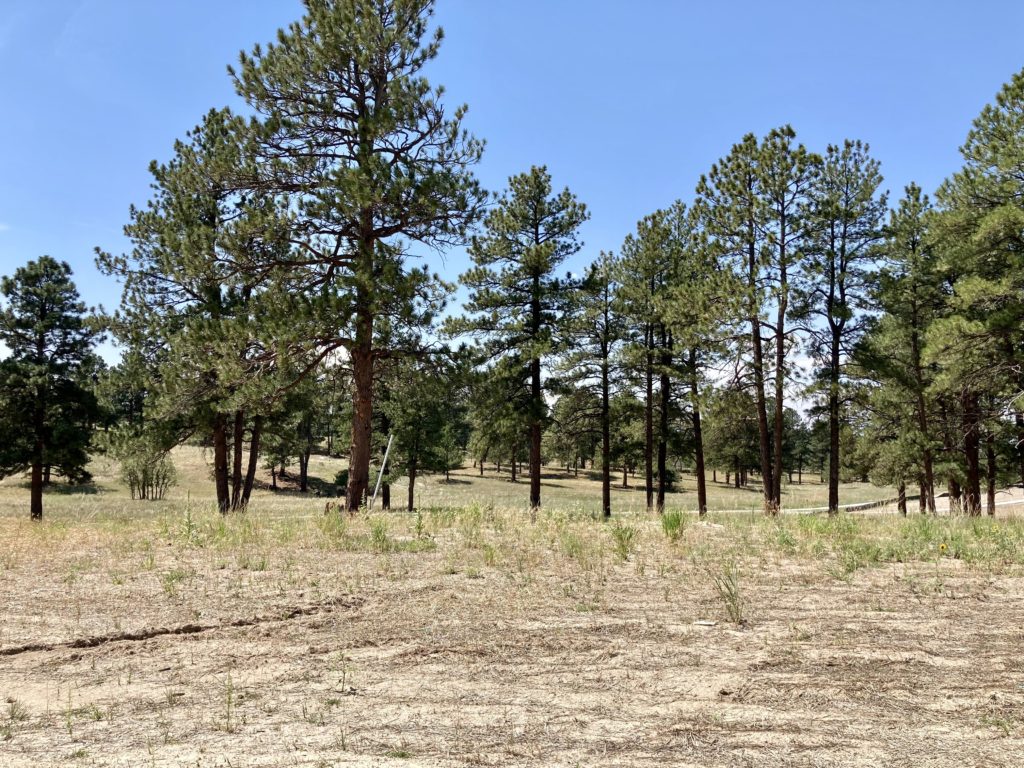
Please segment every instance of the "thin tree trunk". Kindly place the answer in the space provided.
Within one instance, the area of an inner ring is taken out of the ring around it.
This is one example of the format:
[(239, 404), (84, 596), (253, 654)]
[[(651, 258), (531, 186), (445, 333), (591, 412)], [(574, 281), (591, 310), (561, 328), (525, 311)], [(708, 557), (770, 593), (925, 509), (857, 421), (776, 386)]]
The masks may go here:
[(829, 461), (828, 515), (838, 515), (839, 499), (840, 459), (840, 415), (838, 362), (839, 354), (839, 338), (833, 334), (831, 353), (832, 357), (829, 375), (828, 417), (829, 423)]
[(541, 465), (542, 433), (541, 412), (543, 408), (543, 401), (541, 385), (541, 362), (539, 358), (534, 358), (531, 362), (531, 396), (533, 404), (533, 415), (530, 427), (530, 453), (529, 458), (530, 468), (530, 506), (532, 510), (541, 507)]
[(410, 512), (414, 511), (415, 507), (414, 502), (414, 490), (417, 473), (417, 461), (414, 456), (409, 463), (409, 477), (407, 497), (407, 510)]
[(929, 513), (935, 514), (936, 510), (935, 500), (933, 454), (929, 443), (930, 439), (928, 413), (925, 395), (925, 386), (921, 360), (920, 341), (916, 328), (917, 320), (917, 308), (915, 303), (912, 308), (915, 329), (911, 334), (911, 359), (915, 381), (917, 421), (924, 443), (922, 454), (922, 460), (924, 479), (924, 485), (922, 489), (922, 496)]
[(262, 425), (263, 417), (258, 415), (253, 417), (253, 423), (250, 438), (248, 464), (244, 483), (241, 507), (247, 507), (251, 494), (258, 465)]
[(959, 515), (962, 511), (962, 489), (958, 480), (950, 476), (947, 483), (947, 487), (949, 498), (949, 511), (950, 515)]
[(904, 481), (900, 480), (898, 484), (898, 509), (900, 514), (905, 517), (907, 516), (907, 506), (906, 487)]
[[(699, 392), (699, 384), (697, 367), (698, 363), (697, 349), (693, 348), (690, 352), (691, 376), (691, 402), (695, 457), (695, 471), (697, 484), (698, 504), (698, 513), (700, 517), (705, 516), (707, 512), (707, 495), (705, 462)], [(713, 469), (713, 481), (716, 480), (716, 473)]]
[(986, 440), (986, 454), (987, 464), (986, 468), (987, 490), (987, 514), (993, 517), (996, 513), (996, 495), (997, 469), (993, 435), (989, 433)]
[(242, 473), (243, 459), (242, 455), (244, 436), (244, 412), (238, 409), (234, 416), (232, 449), (233, 453), (231, 480), (231, 511), (236, 511), (240, 508), (243, 478)]
[(603, 344), (602, 351), (601, 380), (601, 425), (602, 435), (601, 439), (602, 485), (602, 516), (608, 519), (611, 515), (610, 442), (610, 390), (608, 352), (607, 346)]
[(307, 444), (303, 449), (299, 456), (300, 468), (300, 492), (305, 494), (308, 490), (308, 467), (310, 455), (310, 448)]
[(30, 504), (30, 519), (36, 521), (41, 521), (43, 512), (43, 472), (41, 460), (37, 458), (42, 452), (42, 441), (37, 439), (34, 451), (34, 455), (31, 471)]
[(226, 416), (219, 414), (215, 417), (213, 433), (214, 453), (214, 470), (216, 491), (219, 511), (224, 515), (230, 510), (230, 499), (228, 469), (227, 424)]
[(1024, 415), (1020, 412), (1015, 412), (1015, 423), (1017, 430), (1017, 439), (1016, 448), (1018, 459), (1018, 469), (1022, 488), (1024, 488)]
[(978, 406), (978, 395), (974, 393), (965, 393), (963, 398), (964, 410), (963, 418), (964, 434), (964, 446), (967, 469), (967, 481), (965, 505), (965, 512), (971, 516), (981, 515), (980, 464), (979, 456), (980, 448)]
[(667, 453), (669, 410), (671, 400), (670, 381), (668, 368), (671, 363), (671, 335), (667, 334), (662, 326), (661, 338), (662, 342), (662, 351), (660, 357), (661, 370), (659, 383), (660, 405), (657, 465), (658, 480), (656, 502), (656, 510), (659, 515), (663, 513), (664, 509), (667, 480)]
[(653, 474), (654, 470), (653, 455), (654, 432), (653, 425), (653, 409), (654, 405), (653, 384), (653, 325), (648, 325), (645, 332), (646, 355), (645, 362), (645, 447), (644, 451), (646, 503), (648, 510), (652, 509), (654, 501)]

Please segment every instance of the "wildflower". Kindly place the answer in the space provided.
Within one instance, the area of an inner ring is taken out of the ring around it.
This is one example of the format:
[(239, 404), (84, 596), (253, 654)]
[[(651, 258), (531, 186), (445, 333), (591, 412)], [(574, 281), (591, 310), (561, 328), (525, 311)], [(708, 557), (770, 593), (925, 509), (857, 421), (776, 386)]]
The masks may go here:
[(939, 546), (939, 550), (941, 554), (945, 554), (947, 552), (948, 548), (947, 544), (943, 542)]

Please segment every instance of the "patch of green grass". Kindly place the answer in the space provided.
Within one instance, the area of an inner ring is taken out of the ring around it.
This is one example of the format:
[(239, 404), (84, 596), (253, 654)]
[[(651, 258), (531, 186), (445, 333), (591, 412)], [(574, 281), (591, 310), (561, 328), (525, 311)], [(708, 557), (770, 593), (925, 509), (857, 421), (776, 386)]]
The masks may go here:
[(611, 528), (611, 533), (615, 552), (619, 559), (623, 561), (628, 560), (629, 556), (635, 552), (639, 542), (640, 532), (638, 528), (630, 525), (624, 525), (620, 522), (616, 521)]
[(661, 523), (662, 529), (669, 541), (675, 543), (680, 539), (685, 531), (688, 520), (680, 510), (667, 510), (661, 517)]

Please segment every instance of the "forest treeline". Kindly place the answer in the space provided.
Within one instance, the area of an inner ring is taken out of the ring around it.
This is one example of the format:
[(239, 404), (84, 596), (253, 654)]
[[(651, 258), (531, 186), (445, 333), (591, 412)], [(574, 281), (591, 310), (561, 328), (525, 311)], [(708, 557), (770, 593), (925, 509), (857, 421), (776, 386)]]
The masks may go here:
[[(471, 460), (479, 472), (525, 474), (524, 502), (540, 507), (545, 464), (599, 473), (604, 516), (612, 514), (612, 483), (643, 482), (648, 507), (659, 511), (680, 472), (695, 473), (698, 512), (707, 511), (707, 475), (740, 485), (757, 483), (768, 515), (781, 511), (783, 482), (813, 471), (829, 482), (828, 511), (838, 512), (843, 480), (869, 480), (898, 488), (902, 512), (915, 494), (923, 512), (934, 512), (936, 494), (948, 492), (952, 511), (993, 513), (996, 487), (1024, 479), (1024, 268), (1024, 72), (1016, 74), (976, 120), (961, 149), (963, 164), (930, 196), (912, 184), (893, 200), (884, 189), (881, 165), (864, 141), (837, 137), (834, 145), (806, 148), (790, 126), (742, 138), (698, 180), (680, 180), (680, 199), (644, 217), (616, 249), (583, 250), (587, 206), (538, 164), (509, 179), (506, 190), (490, 195), (473, 175), (485, 146), (464, 127), (466, 106), (450, 107), (421, 74), (443, 42), (430, 0), (306, 0), (304, 17), (240, 57), (228, 73), (247, 110), (213, 109), (173, 147), (169, 160), (151, 163), (152, 197), (128, 213), (126, 254), (97, 249), (98, 269), (124, 286), (120, 308), (102, 318), (81, 303), (67, 264), (42, 256), (4, 278), (0, 339), (10, 352), (0, 365), (0, 475), (30, 472), (32, 518), (42, 517), (42, 489), (53, 474), (82, 483), (92, 451), (118, 458), (134, 497), (158, 499), (175, 479), (170, 449), (188, 440), (210, 448), (219, 510), (243, 510), (262, 466), (276, 482), (288, 471), (305, 491), (311, 453), (347, 456), (349, 467), (336, 478), (351, 511), (365, 504), (390, 439), (390, 458), (381, 485), (387, 507), (392, 479), (406, 477), (410, 510), (418, 475), (450, 471)], [(472, 265), (458, 280), (468, 297), (462, 307), (448, 306), (458, 286), (425, 268), (421, 256), (465, 246)], [(107, 332), (123, 352), (119, 364), (106, 366), (94, 345)]]

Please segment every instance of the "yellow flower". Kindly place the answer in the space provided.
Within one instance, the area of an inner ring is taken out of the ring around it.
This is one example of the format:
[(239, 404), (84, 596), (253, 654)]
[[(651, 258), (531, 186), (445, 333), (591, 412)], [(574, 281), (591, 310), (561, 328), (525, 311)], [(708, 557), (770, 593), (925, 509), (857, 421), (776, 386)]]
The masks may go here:
[(939, 549), (940, 553), (945, 554), (948, 548), (946, 543), (942, 543), (939, 545)]

